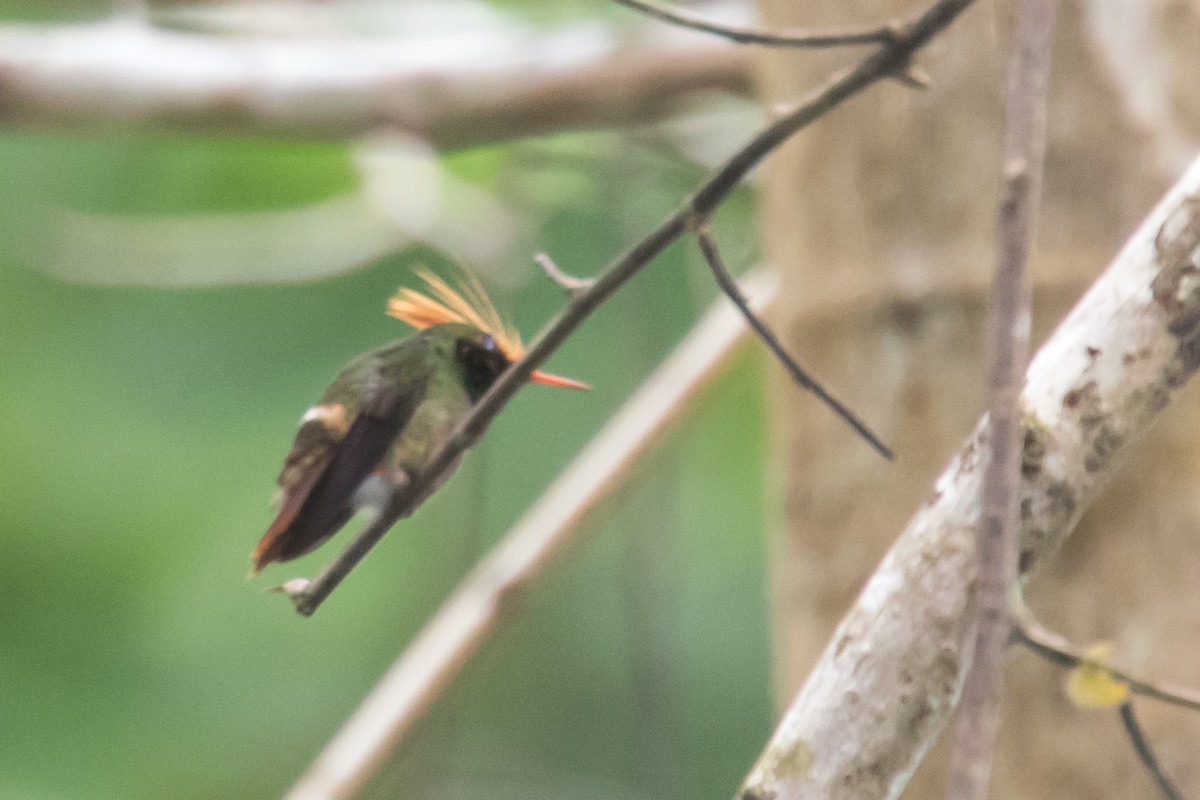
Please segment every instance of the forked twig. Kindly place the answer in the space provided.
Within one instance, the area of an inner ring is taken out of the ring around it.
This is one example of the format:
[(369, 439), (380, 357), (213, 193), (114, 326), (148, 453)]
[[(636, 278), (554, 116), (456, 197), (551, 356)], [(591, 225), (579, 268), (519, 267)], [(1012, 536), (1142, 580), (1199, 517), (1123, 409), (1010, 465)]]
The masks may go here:
[[(1089, 654), (1060, 635), (1050, 631), (1037, 622), (1029, 608), (1024, 604), (1018, 593), (1013, 593), (1008, 600), (1012, 622), (1010, 641), (1024, 646), (1032, 652), (1063, 667), (1074, 669), (1086, 664), (1094, 664), (1112, 680), (1127, 687), (1130, 693), (1196, 711), (1200, 711), (1200, 693), (1193, 690), (1148, 682), (1100, 661), (1094, 654)], [(1126, 699), (1119, 708), (1123, 725), (1138, 756), (1167, 800), (1181, 800), (1178, 791), (1162, 770), (1134, 714), (1131, 699)]]
[[(1010, 612), (1013, 619), (1010, 641), (1023, 645), (1033, 652), (1061, 666), (1074, 668), (1086, 663), (1097, 663), (1096, 659), (1062, 636), (1047, 629), (1035, 620), (1026, 607), (1020, 605)], [(1102, 663), (1098, 665), (1115, 680), (1128, 686), (1130, 693), (1200, 712), (1200, 692), (1191, 689), (1146, 681), (1108, 664)]]

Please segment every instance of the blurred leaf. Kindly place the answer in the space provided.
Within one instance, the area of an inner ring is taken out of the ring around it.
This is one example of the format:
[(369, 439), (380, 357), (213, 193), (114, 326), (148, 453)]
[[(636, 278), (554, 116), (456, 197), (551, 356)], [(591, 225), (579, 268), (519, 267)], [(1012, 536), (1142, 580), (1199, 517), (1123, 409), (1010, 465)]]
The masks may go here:
[(383, 136), (360, 145), (353, 154), (360, 184), (351, 192), (288, 210), (176, 215), (115, 215), (51, 208), (41, 215), (41, 225), (26, 229), (18, 247), (24, 259), (48, 275), (73, 283), (176, 287), (299, 281), (338, 275), (415, 244), (426, 243), (455, 260), (486, 264), (507, 252), (513, 240), (515, 224), (510, 214), (479, 188), (442, 168), (435, 152), (419, 141)]
[(0, 197), (0, 207), (16, 205), (7, 212), (25, 209), (32, 203), (98, 214), (162, 215), (280, 209), (322, 200), (355, 187), (360, 180), (346, 145), (250, 140), (112, 131), (89, 137), (6, 130), (0, 138), (0, 158), (11, 191)]
[(427, 39), (440, 36), (453, 37), (471, 29), (497, 31), (516, 27), (511, 15), (503, 13), (490, 4), (476, 0), (409, 0), (399, 3), (382, 0), (340, 0), (336, 3), (314, 2), (296, 2), (292, 0), (258, 0), (254, 2), (180, 3), (150, 9), (155, 24), (222, 35), (302, 37), (306, 36), (391, 35), (403, 34)]
[[(763, 124), (762, 106), (752, 100), (721, 92), (714, 92), (708, 95), (694, 97), (679, 114), (655, 125), (654, 129), (685, 157), (707, 169), (716, 169), (744, 144)], [(758, 182), (760, 173), (751, 173), (746, 182), (752, 185)]]
[(1068, 674), (1066, 685), (1066, 691), (1073, 703), (1082, 708), (1110, 708), (1118, 706), (1128, 698), (1130, 693), (1129, 686), (1125, 683), (1116, 679), (1100, 662), (1110, 656), (1113, 649), (1113, 642), (1100, 642), (1089, 647), (1086, 653), (1086, 659)]

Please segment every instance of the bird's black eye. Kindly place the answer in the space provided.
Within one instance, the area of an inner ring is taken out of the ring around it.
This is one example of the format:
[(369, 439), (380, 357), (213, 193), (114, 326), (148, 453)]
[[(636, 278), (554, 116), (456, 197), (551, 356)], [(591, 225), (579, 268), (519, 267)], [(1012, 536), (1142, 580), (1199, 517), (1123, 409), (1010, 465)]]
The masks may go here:
[(463, 368), (465, 386), (472, 401), (477, 400), (491, 385), (507, 367), (509, 362), (491, 335), (485, 335), (481, 340), (459, 339), (456, 344), (456, 356)]

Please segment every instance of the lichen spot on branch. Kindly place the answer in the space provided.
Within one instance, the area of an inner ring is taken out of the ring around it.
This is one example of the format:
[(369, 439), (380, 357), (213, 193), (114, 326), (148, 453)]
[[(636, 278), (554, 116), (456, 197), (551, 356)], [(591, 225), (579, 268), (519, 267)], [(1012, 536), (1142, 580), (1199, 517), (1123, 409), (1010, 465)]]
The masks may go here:
[(1155, 238), (1159, 270), (1151, 284), (1154, 300), (1164, 311), (1166, 330), (1178, 340), (1175, 356), (1163, 371), (1164, 382), (1168, 392), (1181, 387), (1200, 366), (1200, 195), (1187, 197), (1166, 219)]
[(1200, 325), (1200, 197), (1191, 196), (1169, 215), (1156, 236), (1155, 243), (1159, 264), (1159, 271), (1152, 282), (1151, 287), (1154, 299), (1167, 315), (1167, 330), (1179, 339), (1195, 339)]

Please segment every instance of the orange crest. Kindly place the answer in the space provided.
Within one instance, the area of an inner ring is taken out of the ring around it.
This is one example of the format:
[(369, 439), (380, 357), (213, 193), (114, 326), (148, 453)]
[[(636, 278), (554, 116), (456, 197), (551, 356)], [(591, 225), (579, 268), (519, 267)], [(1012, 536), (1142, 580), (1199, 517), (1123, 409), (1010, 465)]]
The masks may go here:
[[(459, 323), (469, 325), (491, 336), (510, 363), (519, 360), (525, 355), (525, 349), (517, 330), (504, 322), (477, 279), (466, 273), (457, 289), (428, 270), (419, 270), (417, 274), (429, 288), (429, 295), (410, 288), (402, 288), (388, 302), (388, 314), (420, 330), (444, 323)], [(591, 387), (586, 383), (535, 370), (528, 377), (533, 382), (559, 388), (586, 389)]]
[(519, 360), (525, 351), (518, 331), (504, 322), (478, 280), (466, 273), (457, 289), (438, 276), (427, 270), (418, 270), (417, 274), (429, 288), (429, 295), (410, 288), (402, 288), (388, 302), (388, 314), (420, 330), (444, 323), (452, 322), (466, 324), (492, 336), (510, 361)]

